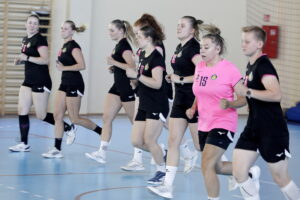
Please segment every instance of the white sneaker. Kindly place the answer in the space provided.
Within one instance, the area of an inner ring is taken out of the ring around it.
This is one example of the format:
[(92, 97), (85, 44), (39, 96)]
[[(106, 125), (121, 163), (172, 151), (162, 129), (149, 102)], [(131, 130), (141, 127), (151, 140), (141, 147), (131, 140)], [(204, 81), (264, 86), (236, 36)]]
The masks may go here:
[(85, 156), (98, 162), (98, 163), (105, 164), (106, 162), (106, 161), (102, 154), (100, 153), (102, 152), (96, 151), (95, 152), (87, 153), (85, 153)]
[(145, 169), (142, 163), (139, 162), (133, 159), (134, 160), (132, 160), (126, 165), (121, 167), (122, 170), (129, 171), (141, 171)]
[(154, 193), (160, 196), (165, 198), (172, 199), (173, 197), (173, 187), (171, 186), (167, 186), (163, 184), (164, 185), (154, 186), (148, 186), (147, 188)]
[(30, 146), (25, 144), (23, 143), (25, 142), (22, 142), (18, 144), (13, 146), (9, 147), (9, 150), (13, 152), (29, 152), (30, 150)]
[(184, 162), (185, 164), (184, 169), (184, 173), (190, 173), (192, 171), (196, 164), (196, 162), (198, 158), (198, 153), (197, 151), (193, 151), (191, 157), (189, 158), (184, 158)]
[(57, 149), (54, 147), (54, 148), (45, 153), (44, 153), (41, 155), (45, 158), (63, 158), (62, 152)]
[(76, 135), (77, 126), (75, 124), (71, 124), (71, 129), (68, 131), (66, 133), (67, 138), (66, 139), (66, 144), (69, 145), (73, 144), (75, 139)]
[(252, 179), (254, 182), (258, 191), (259, 191), (260, 187), (259, 179), (261, 172), (260, 168), (258, 167), (260, 166), (255, 165), (254, 166), (250, 168), (249, 173), (253, 174), (252, 175)]

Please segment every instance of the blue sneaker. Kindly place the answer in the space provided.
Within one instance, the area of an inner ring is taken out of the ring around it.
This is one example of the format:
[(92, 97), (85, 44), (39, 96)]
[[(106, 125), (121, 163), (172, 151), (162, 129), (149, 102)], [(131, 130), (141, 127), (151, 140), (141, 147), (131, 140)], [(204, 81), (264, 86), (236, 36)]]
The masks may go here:
[(155, 176), (147, 181), (148, 184), (159, 185), (163, 183), (166, 173), (165, 172), (157, 171), (155, 174)]

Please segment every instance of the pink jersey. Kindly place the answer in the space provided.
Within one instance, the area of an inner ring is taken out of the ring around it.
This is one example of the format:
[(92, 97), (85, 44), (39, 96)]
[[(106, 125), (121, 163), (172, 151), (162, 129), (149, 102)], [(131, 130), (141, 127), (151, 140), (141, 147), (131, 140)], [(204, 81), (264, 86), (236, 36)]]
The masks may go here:
[(214, 66), (210, 67), (206, 66), (205, 62), (201, 62), (196, 66), (194, 79), (193, 86), (193, 92), (196, 98), (197, 102), (197, 106), (199, 115), (198, 122), (198, 130), (205, 132), (207, 132), (215, 128), (220, 128), (235, 132), (237, 127), (237, 120), (238, 118), (236, 109), (230, 108), (225, 110), (220, 107), (220, 100), (224, 98), (230, 101), (234, 100), (234, 87), (242, 77), (239, 71), (235, 65), (224, 59), (223, 59)]

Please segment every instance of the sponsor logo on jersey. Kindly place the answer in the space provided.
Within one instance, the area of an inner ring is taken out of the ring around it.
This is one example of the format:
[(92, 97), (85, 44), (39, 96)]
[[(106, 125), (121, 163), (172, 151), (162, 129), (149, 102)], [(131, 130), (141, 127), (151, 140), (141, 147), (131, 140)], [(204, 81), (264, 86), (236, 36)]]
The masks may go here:
[(149, 65), (147, 63), (144, 68), (145, 72), (146, 71), (149, 69)]
[(63, 48), (62, 51), (64, 54), (67, 50), (67, 48)]
[(28, 49), (31, 45), (31, 43), (29, 41), (26, 46), (27, 46)]
[(251, 71), (248, 77), (248, 80), (251, 81), (253, 80), (253, 73)]
[(211, 77), (212, 80), (216, 80), (217, 79), (217, 75), (215, 74), (214, 73)]
[(178, 58), (182, 56), (182, 52), (180, 51), (177, 55)]
[(113, 49), (112, 54), (113, 56), (115, 53), (115, 49)]
[(176, 62), (176, 55), (175, 53), (172, 57), (171, 62), (174, 63)]

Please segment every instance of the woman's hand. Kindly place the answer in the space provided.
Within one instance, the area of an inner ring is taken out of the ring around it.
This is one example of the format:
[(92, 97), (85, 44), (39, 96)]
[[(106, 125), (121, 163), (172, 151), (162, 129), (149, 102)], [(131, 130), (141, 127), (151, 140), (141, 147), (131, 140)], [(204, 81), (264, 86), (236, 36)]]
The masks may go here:
[(171, 80), (171, 74), (167, 74), (165, 77), (165, 80), (169, 83), (173, 82)]
[(220, 102), (220, 106), (222, 109), (226, 109), (229, 108), (230, 104), (230, 102), (229, 101), (225, 99), (221, 99)]
[(186, 116), (190, 119), (192, 119), (193, 118), (196, 111), (194, 110), (196, 109), (190, 108), (186, 110)]
[(126, 68), (126, 73), (127, 77), (133, 79), (137, 78), (138, 73), (132, 68)]
[(56, 63), (56, 67), (59, 71), (63, 71), (64, 69), (62, 68), (64, 68), (63, 64), (59, 61), (57, 59)]
[(115, 65), (115, 60), (110, 56), (108, 56), (107, 59), (107, 64), (110, 65)]

